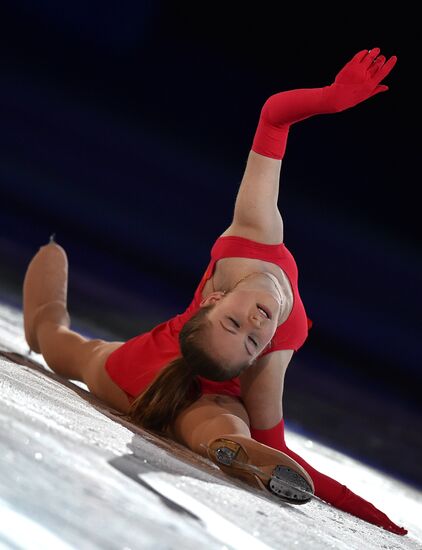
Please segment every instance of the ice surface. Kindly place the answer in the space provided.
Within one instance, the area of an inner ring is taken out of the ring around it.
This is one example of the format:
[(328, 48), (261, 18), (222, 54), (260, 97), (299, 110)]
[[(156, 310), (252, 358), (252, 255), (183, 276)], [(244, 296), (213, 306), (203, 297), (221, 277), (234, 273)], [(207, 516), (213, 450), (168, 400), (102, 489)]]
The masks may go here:
[(334, 450), (289, 431), (285, 434), (289, 446), (316, 467), (329, 474), (375, 504), (396, 522), (410, 530), (407, 536), (399, 537), (317, 501), (300, 506), (290, 505), (224, 475), (215, 465), (173, 442), (158, 438), (122, 420), (89, 393), (84, 385), (63, 380), (50, 371), (39, 354), (28, 355), (23, 335), (21, 311), (0, 303), (0, 416), (0, 548), (57, 549), (196, 549), (322, 549), (422, 549), (422, 494), (415, 489)]

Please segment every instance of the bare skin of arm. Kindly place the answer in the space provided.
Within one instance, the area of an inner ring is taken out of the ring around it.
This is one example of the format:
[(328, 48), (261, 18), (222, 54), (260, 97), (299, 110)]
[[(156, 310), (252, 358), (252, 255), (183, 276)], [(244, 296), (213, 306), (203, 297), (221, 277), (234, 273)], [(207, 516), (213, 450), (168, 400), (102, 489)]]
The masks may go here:
[[(250, 151), (242, 181), (236, 198), (233, 222), (223, 234), (225, 236), (236, 235), (268, 244), (278, 244), (282, 242), (284, 235), (282, 218), (278, 206), (279, 184), (282, 161), (262, 156), (254, 151)], [(255, 364), (240, 375), (242, 399), (248, 413), (252, 427), (259, 429), (271, 428), (279, 422), (283, 416), (282, 402), (285, 372), (293, 355), (293, 350), (282, 350), (267, 355), (257, 360)]]
[(242, 400), (248, 413), (251, 426), (256, 429), (268, 429), (278, 424), (283, 417), (283, 409), (282, 402), (285, 374), (290, 361), (293, 354), (293, 350), (280, 350), (267, 355), (258, 360), (253, 366), (248, 369), (240, 376)]
[(283, 221), (277, 205), (279, 192), (279, 183), (282, 160), (265, 157), (257, 153), (250, 151), (244, 173), (236, 199), (233, 222), (222, 235), (236, 235), (252, 239), (269, 244), (277, 244), (283, 242)]

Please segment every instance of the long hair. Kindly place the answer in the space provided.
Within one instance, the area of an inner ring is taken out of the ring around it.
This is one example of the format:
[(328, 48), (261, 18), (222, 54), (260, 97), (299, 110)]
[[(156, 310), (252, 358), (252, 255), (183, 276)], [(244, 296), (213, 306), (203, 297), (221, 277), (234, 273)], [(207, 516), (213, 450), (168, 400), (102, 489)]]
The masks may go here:
[(186, 322), (179, 334), (179, 341), (181, 354), (162, 369), (151, 383), (133, 402), (129, 411), (130, 419), (145, 428), (160, 433), (165, 433), (179, 413), (199, 398), (201, 394), (199, 380), (195, 377), (199, 375), (214, 381), (222, 381), (235, 377), (246, 365), (239, 365), (236, 373), (221, 362), (217, 362), (204, 351), (203, 346), (206, 337), (207, 327), (211, 326), (206, 314), (215, 306), (210, 305), (202, 308)]

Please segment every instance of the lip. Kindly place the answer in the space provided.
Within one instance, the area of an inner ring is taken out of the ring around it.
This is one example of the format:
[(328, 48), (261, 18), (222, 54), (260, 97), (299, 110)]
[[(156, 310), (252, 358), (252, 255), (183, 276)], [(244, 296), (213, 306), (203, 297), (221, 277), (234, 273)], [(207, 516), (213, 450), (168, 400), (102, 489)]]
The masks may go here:
[(272, 318), (272, 314), (270, 309), (266, 306), (260, 303), (257, 303), (257, 306), (263, 310), (267, 315), (269, 320), (273, 319)]

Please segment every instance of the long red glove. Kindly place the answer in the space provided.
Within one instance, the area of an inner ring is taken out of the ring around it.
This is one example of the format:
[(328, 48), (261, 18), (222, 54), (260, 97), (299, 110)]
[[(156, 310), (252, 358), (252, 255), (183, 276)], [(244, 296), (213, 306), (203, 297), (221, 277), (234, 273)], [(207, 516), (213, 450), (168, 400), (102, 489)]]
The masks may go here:
[(363, 101), (377, 94), (388, 90), (388, 86), (379, 83), (390, 73), (397, 60), (397, 56), (392, 56), (386, 61), (385, 55), (380, 55), (380, 48), (375, 48), (371, 50), (363, 50), (359, 52), (342, 68), (331, 85), (319, 88), (296, 89), (275, 94), (269, 97), (262, 108), (258, 125), (252, 145), (252, 150), (264, 156), (276, 159), (282, 159), (284, 155), (288, 133), (291, 124), (318, 114), (339, 112), (354, 106)]
[(315, 491), (315, 495), (339, 509), (345, 511), (370, 523), (374, 524), (394, 533), (399, 535), (403, 535), (407, 534), (407, 530), (394, 524), (388, 517), (369, 502), (365, 500), (351, 491), (344, 485), (321, 473), (308, 464), (304, 459), (289, 449), (286, 445), (284, 437), (284, 420), (282, 419), (279, 424), (268, 430), (259, 430), (251, 428), (251, 432), (252, 438), (258, 441), (283, 452), (298, 462), (310, 475), (314, 483)]

